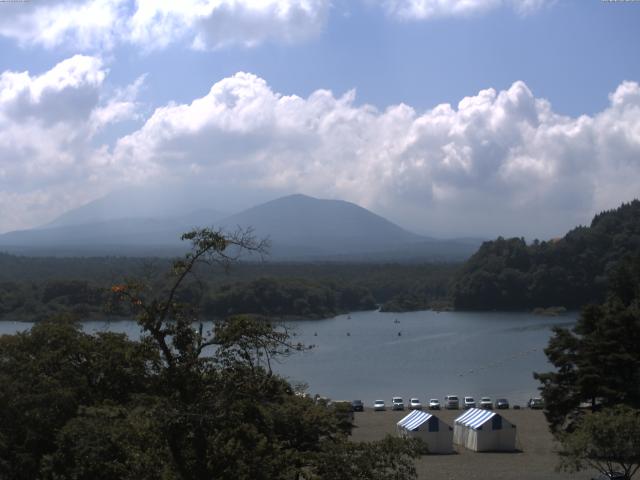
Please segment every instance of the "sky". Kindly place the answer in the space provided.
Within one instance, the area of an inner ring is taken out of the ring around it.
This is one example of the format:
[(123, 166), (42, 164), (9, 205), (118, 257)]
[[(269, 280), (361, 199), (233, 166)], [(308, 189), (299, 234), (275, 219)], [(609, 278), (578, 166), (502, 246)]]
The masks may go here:
[(0, 3), (0, 232), (40, 226), (67, 211), (115, 191), (153, 187), (165, 190), (167, 197), (207, 191), (211, 209), (229, 212), (292, 193), (347, 200), (366, 207), (413, 231), (439, 237), (458, 236), (552, 238), (579, 224), (588, 224), (593, 214), (640, 197), (640, 3), (589, 0), (170, 0), (35, 0)]

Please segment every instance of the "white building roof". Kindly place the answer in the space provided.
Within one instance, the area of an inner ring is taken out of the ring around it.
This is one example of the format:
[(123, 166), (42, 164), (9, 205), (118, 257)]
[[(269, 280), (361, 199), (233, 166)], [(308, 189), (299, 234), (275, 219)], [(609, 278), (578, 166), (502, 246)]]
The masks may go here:
[(474, 429), (478, 429), (484, 424), (498, 414), (495, 412), (488, 410), (474, 408), (469, 410), (455, 420), (456, 424), (465, 426)]
[(430, 419), (434, 415), (418, 410), (414, 410), (398, 422), (397, 426), (405, 429), (411, 431), (415, 430)]

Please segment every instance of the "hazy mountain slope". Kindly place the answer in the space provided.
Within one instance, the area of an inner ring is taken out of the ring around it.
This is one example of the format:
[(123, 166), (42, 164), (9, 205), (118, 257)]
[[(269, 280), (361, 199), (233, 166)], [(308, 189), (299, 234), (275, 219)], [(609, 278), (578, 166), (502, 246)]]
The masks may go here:
[(80, 207), (70, 210), (41, 228), (48, 228), (73, 225), (91, 224), (124, 219), (173, 219), (187, 216), (202, 210), (213, 213), (216, 220), (225, 215), (217, 212), (210, 202), (207, 192), (202, 190), (197, 190), (188, 191), (174, 188), (156, 187), (146, 187), (142, 188), (129, 188), (116, 191)]
[[(323, 200), (301, 195), (292, 195), (261, 204), (221, 220), (217, 211), (203, 209), (178, 216), (126, 218), (114, 218), (127, 213), (125, 199), (132, 202), (136, 199), (128, 194), (121, 197), (109, 197), (69, 212), (47, 226), (37, 229), (11, 232), (0, 236), (0, 249), (10, 252), (31, 255), (123, 255), (134, 256), (157, 255), (175, 255), (187, 246), (178, 241), (181, 234), (197, 226), (217, 226), (232, 231), (238, 228), (252, 228), (258, 238), (268, 237), (271, 241), (270, 258), (274, 260), (389, 261), (410, 261), (414, 259), (445, 260), (462, 260), (471, 255), (479, 243), (460, 241), (436, 240), (414, 234), (355, 204), (338, 200)], [(136, 212), (159, 213), (149, 203), (152, 196), (129, 211)]]
[(423, 241), (425, 238), (407, 231), (380, 216), (352, 203), (339, 200), (322, 200), (302, 195), (292, 195), (268, 202), (222, 220), (221, 224), (229, 230), (237, 226), (244, 227), (252, 226), (258, 236), (269, 236), (275, 246), (302, 246), (317, 253), (335, 253), (358, 252), (386, 249)]
[(0, 236), (0, 246), (8, 246), (30, 248), (80, 247), (98, 250), (103, 246), (178, 246), (180, 235), (196, 226), (213, 225), (218, 219), (220, 214), (214, 211), (201, 210), (179, 217), (163, 219), (143, 218), (127, 218), (80, 224), (64, 225), (28, 230), (10, 232)]

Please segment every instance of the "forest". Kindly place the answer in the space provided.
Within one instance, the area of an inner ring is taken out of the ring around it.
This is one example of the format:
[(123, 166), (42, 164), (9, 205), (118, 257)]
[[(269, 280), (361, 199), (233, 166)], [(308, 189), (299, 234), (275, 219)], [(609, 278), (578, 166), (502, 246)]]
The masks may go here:
[[(115, 333), (86, 334), (70, 315), (49, 318), (25, 332), (0, 337), (0, 478), (18, 480), (60, 480), (219, 479), (349, 480), (356, 477), (384, 480), (413, 480), (417, 477), (413, 459), (425, 451), (422, 442), (389, 437), (375, 442), (349, 442), (352, 425), (339, 408), (318, 404), (272, 371), (271, 361), (307, 347), (293, 342), (286, 330), (249, 315), (236, 315), (216, 323), (212, 331), (193, 329), (194, 307), (180, 294), (199, 263), (224, 259), (227, 243), (234, 242), (249, 250), (261, 248), (248, 237), (226, 238), (207, 229), (192, 232), (193, 253), (172, 263), (165, 291), (156, 291), (140, 278), (111, 286), (115, 302), (127, 304), (146, 335), (137, 342)], [(216, 345), (213, 355), (203, 355), (205, 348)]]
[[(211, 318), (222, 318), (231, 314), (252, 314), (282, 318), (324, 318), (351, 311), (376, 309), (397, 312), (428, 309), (487, 310), (528, 310), (553, 307), (576, 309), (586, 304), (603, 302), (611, 273), (622, 260), (640, 252), (640, 201), (635, 200), (596, 215), (589, 226), (578, 226), (561, 238), (527, 243), (524, 238), (501, 238), (487, 242), (465, 263), (364, 263), (322, 262), (314, 263), (241, 261), (230, 271), (198, 268), (182, 292), (183, 299), (199, 306), (201, 313)], [(166, 287), (166, 272), (172, 262), (166, 258), (97, 257), (25, 257), (0, 253), (0, 319), (38, 321), (53, 315), (70, 312), (82, 318), (103, 317), (130, 317), (131, 313), (127, 308), (114, 302), (110, 286), (131, 278), (141, 278), (159, 292)]]
[(610, 275), (621, 261), (640, 252), (640, 201), (635, 200), (612, 210), (603, 212), (595, 216), (589, 226), (580, 226), (571, 230), (564, 237), (548, 241), (534, 241), (529, 244), (522, 238), (498, 239), (485, 243), (463, 266), (451, 286), (450, 295), (454, 308), (466, 310), (520, 310), (561, 306), (573, 310), (590, 303), (599, 303), (604, 300), (608, 286)]
[[(181, 292), (183, 299), (197, 303), (205, 316), (221, 318), (230, 314), (249, 313), (272, 317), (321, 318), (351, 311), (372, 310), (379, 306), (388, 311), (417, 310), (447, 304), (448, 286), (459, 264), (439, 263), (422, 263), (414, 265), (399, 263), (378, 264), (364, 263), (304, 263), (240, 262), (228, 271), (200, 268)], [(164, 258), (134, 258), (120, 257), (64, 258), (22, 257), (0, 253), (0, 319), (10, 320), (39, 321), (56, 314), (73, 313), (81, 318), (104, 317), (130, 317), (131, 313), (126, 307), (113, 301), (111, 286), (131, 278), (143, 278), (157, 290), (165, 288), (166, 272), (172, 262)]]

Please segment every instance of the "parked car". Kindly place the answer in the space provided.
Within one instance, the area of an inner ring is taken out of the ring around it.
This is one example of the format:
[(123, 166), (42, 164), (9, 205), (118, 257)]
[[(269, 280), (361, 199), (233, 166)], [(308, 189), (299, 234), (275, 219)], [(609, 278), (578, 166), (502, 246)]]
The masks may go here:
[(542, 398), (538, 397), (532, 397), (534, 398), (530, 398), (526, 405), (531, 409), (543, 409), (544, 407), (544, 402)]
[(459, 407), (459, 401), (458, 396), (454, 395), (447, 395), (444, 402), (446, 410), (447, 409), (453, 409), (457, 410)]
[(509, 400), (508, 400), (505, 398), (498, 398), (500, 399), (496, 400), (496, 408), (499, 410), (507, 410), (509, 407)]
[(493, 404), (491, 398), (487, 397), (482, 397), (480, 401), (480, 408), (489, 410), (492, 409), (493, 409)]
[(463, 405), (464, 409), (474, 408), (476, 407), (476, 403), (473, 397), (469, 396), (465, 396), (464, 398)]
[(384, 411), (387, 409), (386, 408), (384, 400), (375, 400), (373, 405), (374, 411)]
[(353, 400), (352, 403), (352, 410), (355, 412), (363, 412), (364, 410), (364, 405), (362, 401), (360, 400)]
[(430, 399), (429, 402), (429, 407), (427, 407), (431, 410), (440, 410), (441, 407), (438, 399)]
[(392, 410), (404, 410), (404, 403), (402, 397), (393, 397), (392, 400)]
[(411, 398), (410, 400), (409, 409), (412, 410), (420, 410), (422, 409), (422, 405), (419, 399), (417, 398)]

